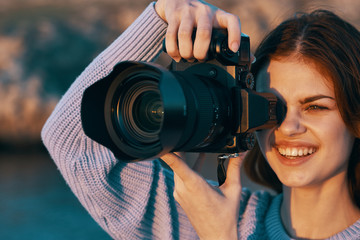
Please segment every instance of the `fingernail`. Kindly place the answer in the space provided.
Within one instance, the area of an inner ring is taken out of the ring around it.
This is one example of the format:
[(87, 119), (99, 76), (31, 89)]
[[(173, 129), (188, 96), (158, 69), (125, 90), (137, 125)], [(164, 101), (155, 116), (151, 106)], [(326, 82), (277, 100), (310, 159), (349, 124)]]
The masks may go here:
[(233, 42), (230, 47), (230, 50), (234, 52), (237, 52), (239, 48), (239, 44), (237, 42)]

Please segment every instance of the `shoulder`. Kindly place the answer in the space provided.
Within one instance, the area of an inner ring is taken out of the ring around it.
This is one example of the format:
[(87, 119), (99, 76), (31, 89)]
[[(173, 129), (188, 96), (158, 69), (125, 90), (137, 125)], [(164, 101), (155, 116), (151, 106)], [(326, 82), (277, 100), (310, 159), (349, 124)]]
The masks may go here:
[(265, 211), (270, 205), (275, 196), (269, 192), (264, 190), (252, 192), (248, 189), (247, 188), (243, 188), (242, 192), (241, 207), (244, 209), (240, 209), (240, 214), (242, 214), (245, 210), (250, 208), (261, 209)]
[(246, 238), (246, 236), (263, 236), (266, 234), (265, 225), (265, 221), (267, 213), (270, 207), (272, 202), (276, 196), (266, 191), (260, 191), (252, 192), (248, 189), (244, 188), (242, 193), (242, 197), (240, 207), (239, 226), (239, 230), (241, 234), (241, 238)]

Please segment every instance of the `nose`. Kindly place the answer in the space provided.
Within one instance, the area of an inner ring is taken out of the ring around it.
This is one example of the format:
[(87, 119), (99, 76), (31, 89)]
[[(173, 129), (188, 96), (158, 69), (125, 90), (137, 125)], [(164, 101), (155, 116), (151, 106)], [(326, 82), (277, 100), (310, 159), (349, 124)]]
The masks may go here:
[(298, 135), (306, 132), (306, 128), (302, 120), (303, 120), (300, 112), (296, 109), (287, 109), (287, 112), (285, 117), (278, 129), (284, 136), (289, 136), (289, 137)]

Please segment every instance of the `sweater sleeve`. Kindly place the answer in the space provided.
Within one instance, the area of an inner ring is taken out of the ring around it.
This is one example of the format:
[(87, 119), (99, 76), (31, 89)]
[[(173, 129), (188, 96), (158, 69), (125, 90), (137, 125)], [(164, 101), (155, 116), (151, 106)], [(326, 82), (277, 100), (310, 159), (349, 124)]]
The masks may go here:
[(154, 9), (154, 3), (151, 3), (132, 25), (93, 61), (76, 80), (61, 99), (44, 126), (41, 135), (45, 145), (61, 173), (72, 190), (82, 204), (102, 228), (114, 239), (197, 239), (196, 234), (183, 211), (173, 198), (173, 177), (171, 172), (163, 168), (158, 160), (133, 163), (126, 163), (115, 158), (110, 150), (88, 138), (84, 133), (81, 122), (80, 109), (82, 94), (87, 87), (109, 74), (116, 63), (123, 60), (146, 61), (153, 61), (160, 54), (167, 25), (159, 18)]

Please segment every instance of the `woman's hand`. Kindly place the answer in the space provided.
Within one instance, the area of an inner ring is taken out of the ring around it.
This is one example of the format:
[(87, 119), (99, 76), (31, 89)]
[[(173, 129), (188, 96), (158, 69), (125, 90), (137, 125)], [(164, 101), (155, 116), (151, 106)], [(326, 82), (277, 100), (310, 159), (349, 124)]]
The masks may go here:
[(240, 167), (245, 153), (236, 158), (230, 158), (227, 170), (227, 178), (224, 184), (218, 188), (210, 185), (184, 162), (180, 154), (170, 153), (163, 156), (162, 158), (170, 167), (174, 172), (174, 178), (175, 184), (174, 197), (182, 207), (196, 231), (200, 239), (237, 239), (238, 235), (237, 228), (241, 195)]
[[(211, 38), (212, 28), (224, 28), (228, 30), (228, 40), (229, 48), (236, 53), (240, 45), (241, 27), (239, 18), (235, 15), (226, 12), (201, 0), (158, 0), (155, 6), (156, 11), (161, 18), (168, 23), (168, 26), (166, 36), (166, 44), (167, 54), (176, 61), (178, 61), (182, 58), (191, 61), (195, 59), (202, 61), (206, 59), (207, 53)], [(192, 34), (195, 27), (197, 28), (195, 42), (192, 42)]]

